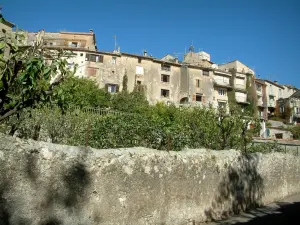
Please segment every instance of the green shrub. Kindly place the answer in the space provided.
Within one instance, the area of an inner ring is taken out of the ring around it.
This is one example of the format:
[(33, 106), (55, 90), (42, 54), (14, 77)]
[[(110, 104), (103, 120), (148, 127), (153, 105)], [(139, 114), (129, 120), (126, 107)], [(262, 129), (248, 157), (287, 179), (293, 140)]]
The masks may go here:
[(293, 126), (289, 128), (289, 129), (293, 135), (293, 139), (300, 140), (300, 126)]

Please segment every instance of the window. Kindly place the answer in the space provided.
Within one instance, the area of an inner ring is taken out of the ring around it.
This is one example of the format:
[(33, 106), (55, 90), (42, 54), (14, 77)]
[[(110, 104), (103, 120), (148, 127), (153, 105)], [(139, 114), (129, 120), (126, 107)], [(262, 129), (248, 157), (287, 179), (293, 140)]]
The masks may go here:
[(97, 75), (98, 68), (88, 67), (87, 70), (87, 74), (88, 76), (92, 76), (93, 77)]
[(164, 82), (169, 83), (170, 81), (170, 75), (166, 75), (162, 74), (161, 77), (161, 81)]
[(144, 75), (144, 70), (142, 66), (136, 66), (136, 74), (139, 75)]
[(283, 90), (279, 89), (279, 98), (282, 98), (282, 91)]
[(170, 92), (169, 94), (170, 91), (166, 89), (161, 89), (161, 97), (167, 97), (165, 98), (169, 97), (169, 96)]
[(53, 43), (51, 42), (48, 44), (51, 46), (53, 46)]
[(80, 46), (80, 43), (76, 42), (69, 42), (69, 47), (73, 47), (76, 48)]
[(86, 61), (99, 62), (103, 63), (103, 55), (90, 54), (86, 54)]
[(171, 66), (167, 65), (161, 65), (161, 70), (168, 71), (172, 70), (171, 69)]
[(138, 80), (137, 83), (137, 85), (141, 85), (142, 82)]
[(140, 58), (138, 58), (138, 63), (141, 63), (142, 59)]
[(202, 95), (200, 94), (196, 94), (196, 100), (197, 102), (201, 102), (202, 100)]
[(83, 53), (80, 53), (80, 56), (83, 56)]
[(203, 70), (203, 75), (205, 76), (209, 76), (209, 71), (207, 70)]
[(118, 85), (114, 84), (107, 84), (107, 91), (110, 93), (114, 93), (118, 92)]
[(200, 88), (200, 79), (196, 79), (196, 87), (199, 88)]
[(284, 107), (282, 106), (280, 106), (280, 113), (284, 113)]
[(258, 84), (256, 84), (256, 90), (260, 92), (262, 91), (262, 86)]
[(218, 94), (224, 96), (228, 95), (227, 94), (227, 93), (226, 89), (218, 89)]
[(116, 57), (114, 55), (112, 58), (112, 64), (116, 64)]

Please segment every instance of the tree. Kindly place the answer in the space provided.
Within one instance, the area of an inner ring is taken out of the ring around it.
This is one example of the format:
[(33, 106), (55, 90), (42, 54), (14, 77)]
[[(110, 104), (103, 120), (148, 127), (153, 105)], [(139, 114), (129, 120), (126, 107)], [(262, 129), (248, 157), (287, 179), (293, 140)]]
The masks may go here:
[(123, 87), (122, 88), (122, 92), (127, 92), (128, 90), (128, 79), (127, 72), (125, 69), (125, 73), (123, 77), (122, 85)]
[(63, 93), (63, 98), (59, 98), (55, 101), (59, 101), (59, 105), (66, 106), (91, 107), (109, 107), (111, 103), (110, 101), (111, 97), (110, 93), (106, 92), (104, 89), (100, 89), (94, 81), (84, 78), (68, 77), (62, 84), (54, 89), (54, 97), (59, 96)]
[[(24, 45), (25, 36), (21, 33), (17, 32), (7, 33), (3, 30), (4, 34), (0, 39), (0, 122), (12, 115), (16, 114), (26, 108), (32, 108), (40, 103), (49, 102), (52, 100), (53, 92), (54, 87), (58, 86), (65, 78), (74, 74), (76, 67), (72, 71), (68, 66), (67, 59), (72, 55), (62, 50), (50, 50), (43, 46), (43, 33), (39, 32), (33, 46)], [(64, 92), (59, 95), (63, 96)]]

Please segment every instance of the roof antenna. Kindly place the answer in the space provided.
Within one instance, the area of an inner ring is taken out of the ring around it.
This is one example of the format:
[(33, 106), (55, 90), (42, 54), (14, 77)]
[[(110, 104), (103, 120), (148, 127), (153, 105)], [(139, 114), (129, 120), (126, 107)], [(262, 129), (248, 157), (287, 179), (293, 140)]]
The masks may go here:
[(114, 51), (118, 50), (117, 49), (117, 36), (115, 35), (113, 36), (114, 40)]

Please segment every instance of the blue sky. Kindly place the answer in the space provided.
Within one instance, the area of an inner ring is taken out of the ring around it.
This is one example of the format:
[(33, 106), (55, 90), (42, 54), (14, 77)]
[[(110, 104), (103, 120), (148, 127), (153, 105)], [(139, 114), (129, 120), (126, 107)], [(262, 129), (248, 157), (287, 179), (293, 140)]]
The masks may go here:
[(92, 28), (96, 34), (98, 50), (112, 51), (114, 47), (114, 40), (112, 36), (116, 35), (122, 52), (141, 54), (144, 49), (155, 57), (162, 57), (168, 53), (179, 53), (181, 58), (188, 47), (193, 43), (196, 50), (202, 50), (211, 54), (211, 60), (216, 63), (223, 63), (237, 59), (254, 69), (261, 78), (276, 80), (283, 84), (292, 84), (300, 88), (300, 76), (298, 67), (300, 48), (300, 0), (187, 0), (183, 1), (157, 0), (146, 1), (140, 0), (86, 0), (82, 1), (58, 0), (45, 1), (37, 0), (0, 0), (3, 7), (3, 14), (6, 19), (16, 24), (20, 28), (30, 31), (36, 31), (44, 28), (47, 31), (88, 31)]

